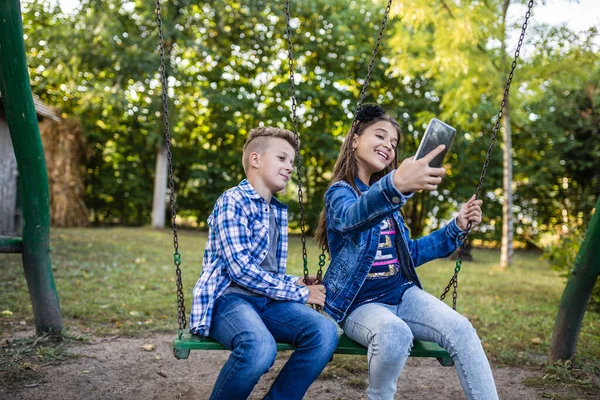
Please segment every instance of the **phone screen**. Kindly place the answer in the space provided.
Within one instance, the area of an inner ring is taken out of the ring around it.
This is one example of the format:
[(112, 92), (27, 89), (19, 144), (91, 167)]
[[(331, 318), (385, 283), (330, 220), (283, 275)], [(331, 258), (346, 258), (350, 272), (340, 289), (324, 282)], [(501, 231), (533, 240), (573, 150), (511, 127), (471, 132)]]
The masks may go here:
[(419, 159), (422, 158), (437, 147), (442, 144), (446, 146), (443, 152), (430, 161), (429, 166), (434, 167), (441, 167), (453, 141), (456, 131), (453, 127), (435, 118), (433, 118), (427, 127), (426, 131), (415, 155), (415, 159)]

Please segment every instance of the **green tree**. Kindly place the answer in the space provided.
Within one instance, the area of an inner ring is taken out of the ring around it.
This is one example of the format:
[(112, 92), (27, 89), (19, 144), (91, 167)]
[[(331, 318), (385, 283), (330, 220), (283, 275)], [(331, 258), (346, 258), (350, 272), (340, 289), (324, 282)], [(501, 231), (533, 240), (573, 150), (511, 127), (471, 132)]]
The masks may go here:
[[(66, 115), (81, 117), (88, 143), (86, 202), (97, 223), (144, 224), (150, 222), (157, 154), (163, 146), (162, 106), (154, 4), (140, 1), (84, 1), (74, 14), (66, 16), (50, 0), (27, 1), (24, 19), (34, 91), (48, 103), (58, 106)], [(231, 0), (199, 4), (181, 0), (164, 3), (164, 28), (169, 78), (169, 100), (176, 193), (181, 216), (202, 225), (219, 194), (242, 179), (241, 149), (249, 129), (261, 124), (293, 128), (291, 118), (284, 1)], [(473, 194), (487, 149), (508, 66), (501, 61), (507, 54), (500, 39), (513, 28), (502, 19), (503, 1), (475, 3), (421, 3), (414, 1), (399, 2), (388, 24), (365, 101), (376, 101), (397, 115), (404, 130), (399, 158), (413, 155), (430, 117), (439, 117), (457, 128), (458, 134), (448, 159), (449, 175), (437, 192), (417, 195), (403, 208), (415, 236), (436, 228)], [(597, 83), (597, 67), (591, 68), (598, 51), (570, 37), (568, 31), (548, 27), (536, 34), (535, 54), (519, 66), (511, 98), (511, 111), (516, 191), (517, 236), (536, 242), (541, 233), (553, 229), (565, 209), (576, 223), (600, 186), (584, 177), (597, 172), (592, 168), (597, 157), (596, 143), (589, 135), (597, 135), (597, 91), (585, 82)], [(314, 228), (335, 159), (348, 128), (372, 52), (385, 3), (321, 0), (308, 4), (293, 4), (291, 9), (302, 162), (304, 198), (309, 231)], [(483, 195), (487, 224), (476, 233), (481, 239), (498, 240), (502, 219), (502, 156), (494, 151), (487, 172)], [(293, 227), (299, 220), (295, 181), (281, 197), (289, 203)], [(555, 42), (571, 44), (556, 51)], [(574, 70), (575, 74), (556, 74), (560, 70)], [(568, 162), (572, 157), (587, 161), (579, 163)], [(569, 188), (561, 188), (566, 177)]]
[[(541, 27), (535, 32), (528, 32), (524, 43), (535, 42), (526, 51), (528, 58), (519, 60), (508, 105), (503, 115), (503, 162), (495, 151), (488, 167), (483, 194), (486, 219), (491, 223), (483, 228), (483, 236), (491, 239), (497, 236), (503, 223), (502, 265), (510, 264), (513, 211), (519, 224), (516, 232), (519, 238), (536, 242), (530, 235), (539, 235), (539, 230), (525, 228), (548, 220), (545, 216), (538, 221), (545, 206), (560, 214), (562, 209), (556, 204), (542, 204), (542, 188), (560, 186), (554, 173), (562, 168), (566, 155), (562, 151), (570, 148), (591, 163), (597, 159), (594, 144), (585, 145), (587, 136), (597, 131), (583, 128), (580, 135), (569, 134), (576, 126), (594, 127), (594, 97), (583, 77), (598, 69), (594, 64), (598, 55), (592, 44), (598, 32), (592, 29), (584, 40), (575, 40), (576, 35), (565, 28)], [(422, 124), (435, 115), (457, 127), (458, 133), (453, 149), (457, 155), (449, 161), (454, 170), (451, 179), (455, 181), (454, 199), (466, 198), (474, 186), (475, 175), (481, 168), (510, 65), (514, 44), (506, 42), (510, 33), (520, 31), (523, 20), (507, 21), (508, 9), (515, 2), (500, 0), (481, 2), (428, 2), (406, 1), (396, 4), (396, 17), (404, 22), (399, 24), (392, 43), (396, 53), (390, 56), (394, 75), (404, 81), (428, 79), (433, 89), (426, 98), (439, 99), (439, 114), (421, 113)], [(561, 127), (572, 124), (570, 129), (558, 128), (554, 117), (544, 118), (556, 108), (556, 103), (564, 104)], [(565, 139), (570, 145), (549, 152), (563, 154), (555, 158), (556, 166), (544, 152)], [(576, 98), (587, 104), (582, 112), (574, 112), (573, 102)], [(562, 89), (564, 93), (580, 93), (567, 102), (558, 98)], [(567, 202), (579, 202), (572, 189)], [(533, 146), (542, 149), (532, 157), (529, 150)], [(574, 77), (556, 71), (575, 70)], [(568, 178), (571, 186), (579, 187), (570, 174)], [(511, 142), (514, 138), (517, 142), (516, 149)], [(542, 178), (533, 182), (532, 176)], [(556, 189), (547, 193), (552, 197)], [(517, 191), (512, 195), (513, 185)], [(576, 215), (585, 215), (579, 210)], [(511, 171), (514, 165), (515, 177)], [(514, 196), (516, 203), (511, 205)]]
[(520, 94), (524, 100), (522, 115), (528, 122), (528, 127), (515, 135), (515, 162), (518, 182), (517, 199), (522, 208), (520, 226), (525, 236), (534, 237), (540, 231), (563, 233), (568, 230), (579, 229), (583, 231), (589, 223), (590, 213), (600, 193), (600, 178), (597, 166), (600, 161), (600, 117), (597, 109), (600, 99), (600, 70), (597, 65), (598, 51), (594, 41), (598, 36), (597, 30), (593, 29), (583, 34), (577, 34), (564, 27), (541, 26), (534, 36), (536, 40), (532, 44), (534, 51), (528, 66), (523, 71), (527, 82)]
[[(150, 68), (155, 70), (154, 40), (141, 40), (130, 32), (150, 32), (151, 28), (143, 20), (131, 18), (131, 3), (83, 1), (79, 12), (69, 16), (63, 16), (58, 8), (52, 8), (49, 1), (35, 1), (26, 5), (25, 15), (27, 43), (40, 43), (39, 48), (31, 47), (29, 51), (29, 63), (35, 92), (49, 103), (55, 105), (68, 116), (76, 116), (81, 119), (90, 151), (87, 163), (87, 192), (86, 202), (96, 222), (111, 223), (143, 223), (147, 221), (147, 210), (151, 197), (146, 196), (151, 187), (152, 159), (145, 156), (148, 148), (153, 148), (157, 137), (155, 125), (149, 116), (155, 113), (157, 103), (153, 107)], [(39, 24), (40, 19), (48, 24)]]
[[(423, 109), (417, 113), (417, 136), (421, 135), (428, 121), (433, 117), (440, 118), (457, 128), (457, 134), (448, 162), (451, 168), (443, 190), (436, 200), (444, 207), (454, 210), (474, 193), (487, 150), (494, 121), (500, 99), (498, 95), (505, 76), (505, 69), (500, 66), (501, 45), (503, 36), (500, 2), (460, 3), (404, 1), (396, 4), (395, 17), (402, 22), (396, 25), (392, 45), (395, 52), (390, 55), (393, 75), (403, 82), (428, 81), (430, 89), (422, 92), (414, 91), (415, 96), (425, 97), (420, 101), (437, 104), (437, 109)], [(502, 175), (502, 168), (498, 154), (494, 152), (486, 173), (486, 185), (483, 192), (485, 214), (493, 224), (482, 229), (485, 238), (495, 233), (494, 224), (499, 220), (502, 191), (495, 190)], [(429, 208), (425, 215), (435, 209)]]

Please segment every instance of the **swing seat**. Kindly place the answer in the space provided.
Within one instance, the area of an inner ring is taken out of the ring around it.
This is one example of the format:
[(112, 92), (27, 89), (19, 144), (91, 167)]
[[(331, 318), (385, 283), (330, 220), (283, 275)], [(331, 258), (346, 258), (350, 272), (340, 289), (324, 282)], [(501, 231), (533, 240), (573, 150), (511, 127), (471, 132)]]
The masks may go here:
[[(187, 359), (191, 350), (226, 350), (226, 348), (212, 338), (187, 333), (182, 335), (182, 339), (176, 338), (174, 341), (174, 354), (177, 359)], [(452, 366), (453, 362), (449, 354), (437, 344), (430, 342), (415, 340), (410, 355), (412, 357), (427, 357), (436, 358), (442, 366)], [(339, 339), (335, 354), (360, 355), (367, 355), (367, 348), (350, 339), (345, 334), (341, 334)], [(287, 350), (294, 350), (295, 346), (285, 343), (277, 343), (277, 347), (278, 351)]]

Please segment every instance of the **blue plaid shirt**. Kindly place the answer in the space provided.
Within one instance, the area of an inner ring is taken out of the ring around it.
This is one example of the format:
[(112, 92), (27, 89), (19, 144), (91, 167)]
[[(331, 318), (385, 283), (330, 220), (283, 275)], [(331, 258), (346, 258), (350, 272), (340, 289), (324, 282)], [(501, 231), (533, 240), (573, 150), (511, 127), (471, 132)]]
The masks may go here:
[[(250, 183), (245, 178), (239, 185), (228, 190), (219, 197), (208, 220), (209, 235), (204, 254), (202, 273), (193, 290), (193, 303), (190, 318), (190, 333), (208, 336), (210, 328), (215, 301), (233, 281), (253, 292), (273, 299), (300, 302), (305, 303), (309, 295), (309, 289), (295, 284), (299, 277), (285, 274), (288, 248), (288, 230), (287, 207), (273, 196), (270, 204), (256, 192)], [(274, 208), (277, 224), (280, 229), (276, 255), (278, 266), (277, 274), (265, 271), (259, 266), (269, 252), (269, 224), (270, 208)]]

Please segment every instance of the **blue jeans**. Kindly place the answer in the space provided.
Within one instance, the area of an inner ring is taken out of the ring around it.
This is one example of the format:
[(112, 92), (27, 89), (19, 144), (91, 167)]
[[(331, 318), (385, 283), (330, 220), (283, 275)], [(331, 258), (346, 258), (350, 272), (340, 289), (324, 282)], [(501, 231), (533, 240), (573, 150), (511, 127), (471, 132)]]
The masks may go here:
[(262, 296), (251, 296), (243, 294), (231, 293), (220, 297), (215, 301), (214, 315), (209, 335), (230, 350), (231, 354), (221, 370), (214, 387), (210, 399), (234, 400), (247, 398), (262, 375), (268, 371), (273, 364), (277, 355), (276, 341), (290, 343), (297, 347), (273, 383), (264, 399), (302, 399), (308, 388), (325, 367), (335, 351), (338, 339), (336, 326), (334, 322), (302, 303), (275, 300)]
[(369, 303), (355, 309), (343, 323), (343, 328), (348, 337), (368, 348), (369, 385), (366, 396), (371, 400), (393, 399), (398, 379), (411, 350), (414, 339), (435, 342), (448, 351), (454, 361), (461, 385), (468, 399), (476, 399), (497, 400), (498, 396), (490, 366), (475, 330), (469, 321), (443, 302), (417, 287), (413, 286), (406, 291), (399, 305), (388, 305), (380, 303)]

